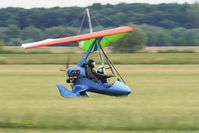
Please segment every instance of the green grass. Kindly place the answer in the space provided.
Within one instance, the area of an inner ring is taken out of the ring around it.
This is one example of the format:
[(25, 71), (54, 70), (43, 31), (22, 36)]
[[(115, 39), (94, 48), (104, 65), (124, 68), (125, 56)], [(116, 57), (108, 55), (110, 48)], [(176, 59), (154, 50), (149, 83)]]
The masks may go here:
[[(199, 53), (137, 53), (133, 54), (108, 54), (108, 55), (113, 62), (113, 63), (118, 64), (199, 64)], [(72, 63), (77, 63), (80, 59), (81, 58), (83, 53), (78, 53), (76, 54), (0, 54), (0, 64), (65, 64), (69, 57), (71, 62)], [(92, 54), (90, 58), (97, 60), (100, 59), (95, 55), (97, 54)]]
[(51, 130), (47, 129), (48, 130), (44, 129), (37, 130), (33, 129), (13, 129), (15, 130), (11, 129), (3, 129), (1, 130), (0, 128), (0, 133), (19, 133), (17, 132), (22, 133), (199, 133), (199, 131), (177, 131), (171, 130), (167, 131), (163, 130), (149, 131), (137, 131), (139, 130), (133, 131), (106, 131), (102, 130), (104, 131), (88, 130), (64, 130), (64, 129), (62, 130), (58, 129), (54, 130), (50, 129)]
[(0, 54), (54, 54), (52, 52), (48, 51), (31, 51), (29, 52), (23, 51), (9, 50), (0, 49)]
[[(90, 93), (91, 97), (89, 98), (77, 98), (67, 99), (60, 97), (55, 85), (58, 83), (64, 84), (65, 80), (64, 73), (58, 71), (64, 65), (0, 65), (0, 132), (12, 133), (17, 132), (23, 133), (28, 132), (34, 133), (49, 132), (67, 132), (75, 133), (84, 132), (88, 133), (105, 132), (113, 132), (152, 133), (197, 133), (199, 129), (199, 96), (198, 98), (199, 90), (198, 86), (199, 76), (199, 65), (118, 65), (117, 67), (126, 80), (129, 87), (133, 89), (133, 93), (128, 97), (124, 97), (118, 98)], [(69, 88), (69, 84), (65, 86)]]
[(160, 50), (156, 52), (160, 53), (195, 53), (195, 51), (191, 50)]

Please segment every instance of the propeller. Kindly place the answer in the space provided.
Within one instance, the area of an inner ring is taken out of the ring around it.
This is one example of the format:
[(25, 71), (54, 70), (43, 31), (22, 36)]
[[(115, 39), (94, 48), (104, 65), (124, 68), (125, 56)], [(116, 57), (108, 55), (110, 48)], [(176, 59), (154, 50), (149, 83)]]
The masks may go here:
[(67, 59), (67, 62), (65, 63), (66, 67), (66, 69), (68, 69), (70, 65), (71, 58), (70, 54)]
[(60, 71), (66, 71), (70, 66), (71, 56), (69, 55), (65, 64), (65, 69), (60, 69)]

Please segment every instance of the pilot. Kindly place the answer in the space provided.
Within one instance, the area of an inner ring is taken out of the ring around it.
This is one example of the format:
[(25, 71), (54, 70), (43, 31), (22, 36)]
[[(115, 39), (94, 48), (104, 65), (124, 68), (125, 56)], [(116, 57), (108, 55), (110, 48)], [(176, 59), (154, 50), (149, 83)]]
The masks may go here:
[(94, 60), (90, 59), (89, 59), (86, 65), (87, 65), (86, 70), (86, 71), (88, 78), (92, 79), (96, 81), (101, 80), (103, 84), (104, 83), (107, 83), (107, 78), (113, 77), (110, 75), (106, 75), (102, 72), (100, 72), (100, 73), (95, 71), (94, 69), (95, 65), (96, 64)]

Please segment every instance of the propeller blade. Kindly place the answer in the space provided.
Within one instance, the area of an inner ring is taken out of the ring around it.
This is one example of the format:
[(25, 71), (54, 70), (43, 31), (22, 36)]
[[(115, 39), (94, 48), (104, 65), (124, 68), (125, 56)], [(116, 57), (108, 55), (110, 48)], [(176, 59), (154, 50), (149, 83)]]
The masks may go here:
[(68, 69), (70, 66), (71, 57), (72, 56), (68, 55), (67, 60), (65, 64), (66, 65), (66, 69)]

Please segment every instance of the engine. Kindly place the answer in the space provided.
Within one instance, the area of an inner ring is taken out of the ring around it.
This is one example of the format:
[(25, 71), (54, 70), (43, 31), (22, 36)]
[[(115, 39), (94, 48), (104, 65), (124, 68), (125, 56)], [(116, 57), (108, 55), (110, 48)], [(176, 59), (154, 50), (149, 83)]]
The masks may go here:
[(74, 83), (76, 79), (78, 79), (80, 75), (80, 70), (71, 70), (73, 71), (68, 71), (67, 73), (69, 78), (68, 78), (66, 82), (69, 83)]

